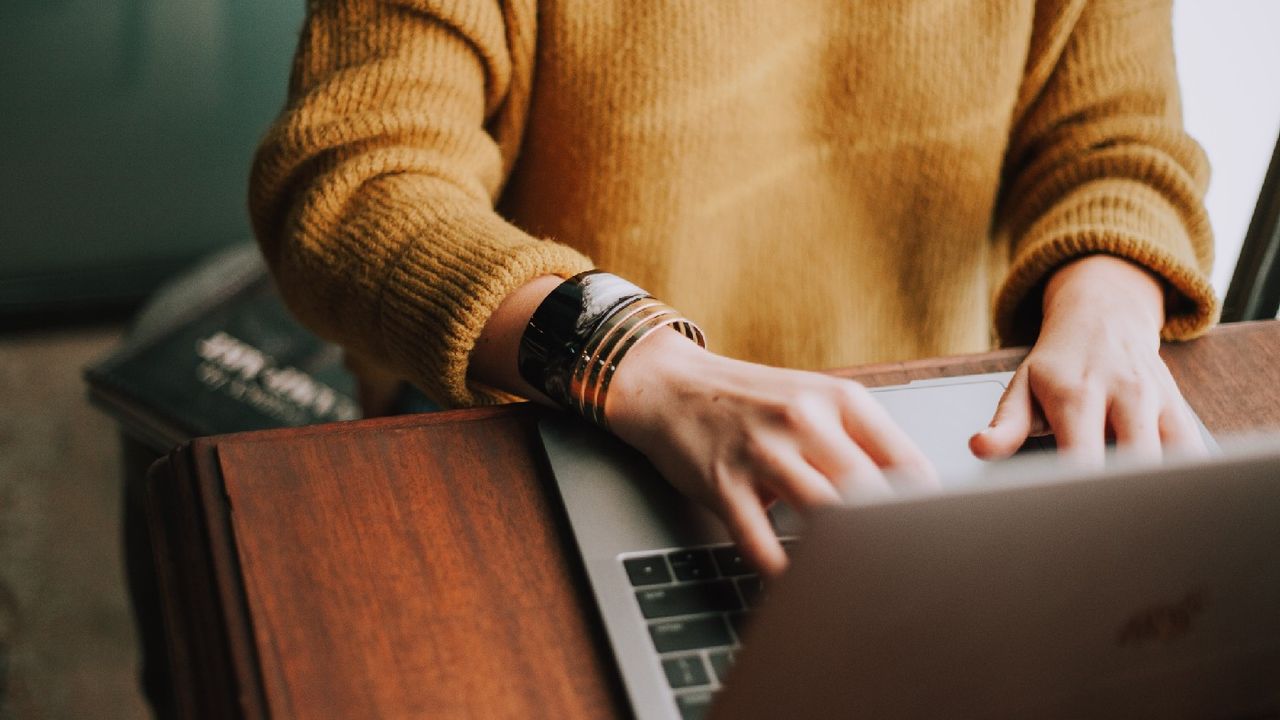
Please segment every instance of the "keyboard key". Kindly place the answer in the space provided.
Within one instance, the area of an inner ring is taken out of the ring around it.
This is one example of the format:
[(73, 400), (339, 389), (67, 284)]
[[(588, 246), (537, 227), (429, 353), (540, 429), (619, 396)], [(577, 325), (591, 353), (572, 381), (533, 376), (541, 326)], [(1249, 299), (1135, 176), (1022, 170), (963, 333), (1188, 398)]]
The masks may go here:
[(650, 619), (692, 614), (733, 611), (743, 608), (731, 581), (720, 580), (711, 582), (695, 583), (659, 588), (636, 590), (636, 596), (644, 617)]
[(709, 710), (712, 698), (712, 692), (703, 691), (682, 694), (677, 696), (676, 701), (683, 720), (703, 720)]
[(706, 685), (710, 684), (710, 679), (700, 655), (687, 655), (663, 660), (663, 667), (671, 688), (676, 689)]
[(736, 546), (713, 549), (713, 556), (721, 575), (728, 577), (752, 574), (756, 571), (748, 565), (745, 559)]
[(623, 561), (624, 567), (633, 586), (641, 586), (671, 582), (671, 575), (662, 556), (657, 555), (627, 559)]
[(743, 637), (744, 631), (748, 623), (749, 615), (744, 612), (733, 612), (728, 615), (729, 621), (733, 628), (735, 634), (740, 642)]
[(721, 616), (712, 616), (685, 620), (654, 623), (649, 625), (649, 630), (656, 649), (660, 653), (676, 652), (728, 645), (732, 645), (732, 638)]
[(698, 550), (685, 550), (669, 553), (667, 557), (678, 580), (686, 581), (707, 580), (716, 576), (710, 553), (706, 550)]
[(763, 590), (763, 582), (759, 576), (751, 575), (752, 576), (739, 577), (736, 581), (738, 589), (747, 608), (752, 609), (757, 605)]
[(728, 672), (733, 660), (732, 652), (728, 650), (716, 650), (708, 653), (708, 657), (716, 678), (722, 685), (728, 677)]

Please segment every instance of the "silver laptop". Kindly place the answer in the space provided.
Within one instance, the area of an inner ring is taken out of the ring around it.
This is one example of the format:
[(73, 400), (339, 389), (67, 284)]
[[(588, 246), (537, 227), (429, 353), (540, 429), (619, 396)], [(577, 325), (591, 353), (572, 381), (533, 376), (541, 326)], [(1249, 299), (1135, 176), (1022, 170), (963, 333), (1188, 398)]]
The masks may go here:
[[(786, 509), (774, 513), (775, 526), (793, 554), (794, 567), (767, 594), (715, 518), (671, 489), (641, 456), (603, 433), (570, 418), (550, 418), (541, 426), (543, 441), (634, 710), (641, 719), (703, 717), (715, 695), (720, 716), (1033, 717), (1125, 716), (1157, 699), (1183, 709), (1174, 715), (1202, 717), (1207, 706), (1237, 714), (1280, 713), (1280, 565), (1280, 504), (1279, 453), (1152, 470), (1109, 472), (1117, 482), (1086, 482), (1043, 461), (986, 466), (968, 453), (967, 437), (987, 424), (1009, 377), (1006, 372), (878, 389), (875, 395), (941, 470), (950, 489), (940, 494), (825, 512), (807, 529)], [(1188, 641), (1167, 631), (1186, 617)]]

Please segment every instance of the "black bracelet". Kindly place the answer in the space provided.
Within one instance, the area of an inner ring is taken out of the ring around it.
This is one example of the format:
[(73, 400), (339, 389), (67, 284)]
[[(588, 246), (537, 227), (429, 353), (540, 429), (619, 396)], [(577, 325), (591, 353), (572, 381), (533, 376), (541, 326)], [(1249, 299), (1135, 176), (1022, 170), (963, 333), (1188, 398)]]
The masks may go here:
[(596, 270), (581, 273), (561, 283), (540, 305), (532, 316), (519, 345), (517, 363), (520, 376), (533, 387), (564, 407), (573, 407), (570, 389), (573, 370), (590, 338), (604, 321), (620, 308), (637, 299), (650, 296), (642, 289), (614, 275)]

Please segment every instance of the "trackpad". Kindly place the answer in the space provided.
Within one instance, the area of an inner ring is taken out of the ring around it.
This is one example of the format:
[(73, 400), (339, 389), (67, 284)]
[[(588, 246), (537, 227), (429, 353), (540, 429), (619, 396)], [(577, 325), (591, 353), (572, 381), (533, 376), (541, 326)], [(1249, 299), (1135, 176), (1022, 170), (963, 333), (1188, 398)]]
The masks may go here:
[[(930, 381), (920, 384), (870, 390), (873, 395), (933, 463), (941, 478), (944, 487), (956, 487), (971, 484), (982, 471), (986, 463), (973, 455), (968, 446), (969, 437), (988, 426), (1006, 386), (993, 378), (970, 381)], [(803, 518), (790, 507), (778, 501), (769, 512), (779, 536), (802, 535)]]
[(946, 487), (961, 486), (974, 481), (986, 463), (973, 455), (968, 446), (969, 437), (988, 426), (1005, 388), (1004, 384), (995, 380), (939, 384), (929, 383), (918, 386), (903, 386), (880, 390), (872, 389), (873, 395), (933, 463)]

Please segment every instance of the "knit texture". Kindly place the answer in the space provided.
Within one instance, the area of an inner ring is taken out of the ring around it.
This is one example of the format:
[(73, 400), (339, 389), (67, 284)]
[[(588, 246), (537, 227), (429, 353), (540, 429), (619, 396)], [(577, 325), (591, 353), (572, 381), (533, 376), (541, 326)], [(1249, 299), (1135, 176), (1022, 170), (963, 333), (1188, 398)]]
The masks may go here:
[(261, 144), (251, 179), (250, 206), (257, 236), (288, 303), (305, 322), (367, 361), (409, 380), (446, 405), (473, 405), (507, 398), (467, 378), (468, 359), (486, 320), (508, 293), (541, 274), (570, 275), (595, 265), (625, 276), (699, 322), (716, 352), (767, 364), (812, 369), (988, 349), (993, 341), (1026, 342), (1036, 336), (1043, 282), (1062, 263), (1091, 252), (1130, 258), (1165, 279), (1168, 301), (1165, 338), (1191, 338), (1213, 324), (1218, 307), (1208, 280), (1213, 242), (1202, 203), (1208, 172), (1202, 151), (1182, 130), (1172, 50), (1169, 3), (1145, 0), (1006, 2), (975, 0), (852, 3), (815, 0), (666, 3), (607, 0), (513, 0), (499, 4), (459, 0), (312, 0), (296, 58), (287, 107)]

